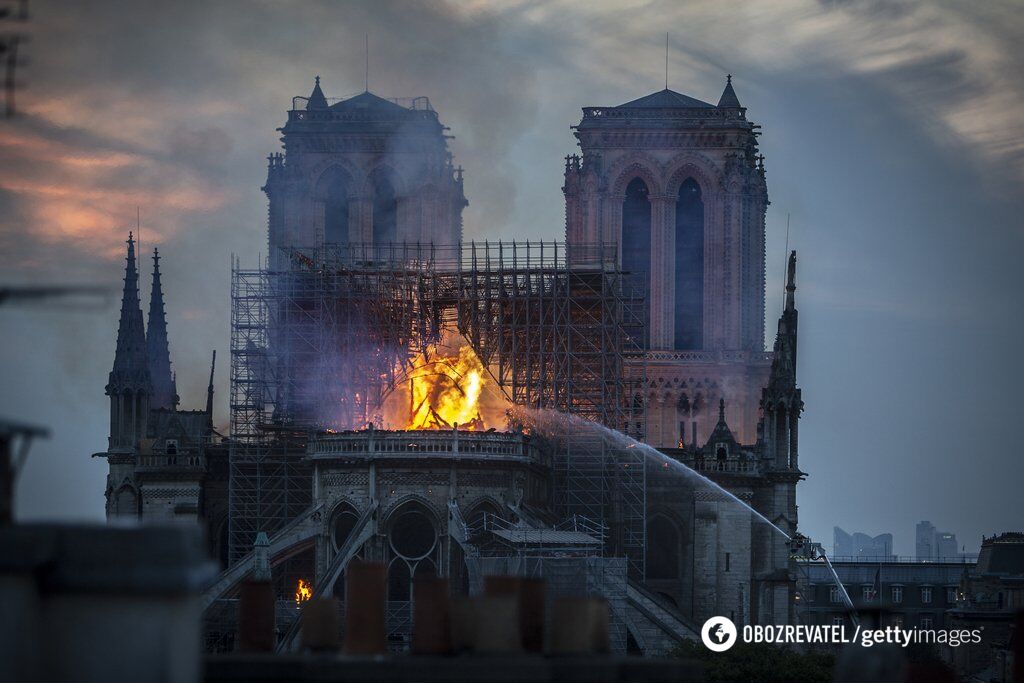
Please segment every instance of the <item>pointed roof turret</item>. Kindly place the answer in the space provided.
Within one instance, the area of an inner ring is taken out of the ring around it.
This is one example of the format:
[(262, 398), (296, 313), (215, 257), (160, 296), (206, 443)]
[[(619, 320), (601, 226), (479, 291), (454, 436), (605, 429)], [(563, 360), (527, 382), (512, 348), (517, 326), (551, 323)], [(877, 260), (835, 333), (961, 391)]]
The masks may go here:
[(133, 235), (130, 231), (128, 241), (123, 291), (114, 362), (105, 392), (109, 395), (125, 390), (151, 392), (151, 387), (147, 359), (146, 339), (138, 288), (138, 274), (136, 266)]
[(731, 74), (727, 74), (727, 82), (717, 106), (720, 108), (734, 108), (739, 109), (741, 106), (731, 83)]
[(730, 445), (737, 444), (734, 436), (727, 424), (725, 417), (725, 408), (724, 397), (719, 402), (719, 412), (718, 421), (707, 442), (707, 447), (712, 447), (718, 444), (725, 444), (728, 452)]
[(306, 110), (322, 109), (328, 109), (328, 102), (321, 89), (320, 84), (320, 77), (318, 74), (315, 78), (315, 83), (314, 88), (307, 101)]
[(178, 401), (175, 379), (172, 375), (164, 304), (159, 266), (159, 250), (155, 248), (153, 255), (153, 276), (147, 326), (148, 330), (147, 341), (147, 360), (153, 390), (150, 403), (151, 408), (175, 409)]

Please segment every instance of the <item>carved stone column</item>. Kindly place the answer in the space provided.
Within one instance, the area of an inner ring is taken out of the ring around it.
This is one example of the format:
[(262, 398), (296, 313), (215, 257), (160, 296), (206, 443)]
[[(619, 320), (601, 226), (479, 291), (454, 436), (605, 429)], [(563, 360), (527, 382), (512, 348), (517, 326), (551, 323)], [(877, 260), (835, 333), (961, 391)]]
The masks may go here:
[(349, 233), (351, 241), (368, 244), (373, 242), (372, 221), (372, 212), (373, 208), (372, 197), (365, 195), (357, 195), (350, 203)]
[(668, 280), (667, 271), (672, 267), (670, 255), (666, 253), (665, 243), (666, 237), (666, 211), (671, 202), (668, 197), (652, 195), (650, 199), (651, 209), (650, 262), (651, 266), (648, 305), (650, 311), (649, 344), (651, 349), (666, 349), (671, 348), (672, 329), (667, 326), (667, 319), (669, 315), (667, 300), (673, 283)]

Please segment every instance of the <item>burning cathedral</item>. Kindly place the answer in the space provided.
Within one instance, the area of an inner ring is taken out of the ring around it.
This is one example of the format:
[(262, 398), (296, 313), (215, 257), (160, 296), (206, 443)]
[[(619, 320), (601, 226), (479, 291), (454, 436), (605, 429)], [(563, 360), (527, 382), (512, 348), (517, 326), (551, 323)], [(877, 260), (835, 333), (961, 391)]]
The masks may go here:
[[(765, 166), (756, 141), (759, 134), (728, 79), (717, 106), (667, 89), (618, 106), (586, 108), (574, 131), (580, 150), (565, 158), (565, 236), (557, 242), (467, 242), (462, 239), (463, 173), (448, 148), (445, 127), (427, 99), (386, 99), (368, 92), (339, 101), (326, 98), (318, 79), (309, 97), (294, 97), (282, 133), (283, 150), (268, 158), (268, 259), (255, 270), (232, 265), (230, 434), (219, 434), (212, 423), (213, 373), (204, 411), (179, 410), (170, 361), (158, 258), (155, 253), (148, 325), (143, 326), (134, 243), (130, 236), (115, 360), (106, 392), (112, 402), (107, 476), (107, 516), (197, 520), (224, 570), (203, 597), (208, 648), (228, 648), (232, 600), (259, 557), (270, 569), (280, 600), (293, 604), (309, 595), (345, 597), (341, 577), (354, 558), (388, 566), (388, 631), (396, 649), (408, 642), (412, 579), (422, 575), (448, 576), (454, 591), (474, 593), (490, 573), (543, 575), (552, 594), (586, 591), (609, 600), (616, 648), (663, 653), (713, 615), (729, 615), (737, 624), (794, 622), (795, 574), (786, 537), (796, 534), (800, 392), (796, 384), (795, 253), (789, 258), (784, 307), (771, 351), (765, 351)], [(299, 615), (294, 609), (281, 630), (280, 650), (290, 648)]]

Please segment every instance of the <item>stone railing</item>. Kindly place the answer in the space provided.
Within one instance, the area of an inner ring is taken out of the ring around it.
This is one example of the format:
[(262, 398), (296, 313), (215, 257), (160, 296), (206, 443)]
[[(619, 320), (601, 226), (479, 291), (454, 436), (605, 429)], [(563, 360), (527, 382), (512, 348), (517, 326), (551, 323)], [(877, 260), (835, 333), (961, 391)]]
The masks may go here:
[(137, 469), (180, 469), (201, 470), (205, 468), (205, 457), (195, 454), (154, 454), (152, 455), (143, 455), (139, 456), (136, 462)]
[(645, 360), (652, 361), (711, 363), (744, 362), (770, 364), (773, 357), (773, 352), (757, 351), (747, 351), (736, 350), (732, 351), (649, 351), (644, 354)]
[(329, 458), (333, 457), (354, 458), (461, 458), (504, 460), (528, 459), (541, 460), (540, 452), (521, 434), (513, 432), (481, 432), (454, 430), (413, 430), (409, 431), (365, 430), (356, 432), (324, 433), (316, 435), (309, 443), (307, 453), (311, 458)]
[(748, 474), (759, 474), (759, 467), (757, 461), (743, 460), (727, 460), (723, 461), (713, 460), (699, 460), (689, 459), (684, 461), (684, 464), (699, 472), (714, 472)]

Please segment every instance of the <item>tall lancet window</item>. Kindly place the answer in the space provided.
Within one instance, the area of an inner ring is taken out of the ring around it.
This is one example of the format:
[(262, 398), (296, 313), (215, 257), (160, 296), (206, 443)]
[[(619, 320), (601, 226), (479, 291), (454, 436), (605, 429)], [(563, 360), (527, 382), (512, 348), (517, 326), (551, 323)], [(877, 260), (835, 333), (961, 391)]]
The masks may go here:
[(373, 243), (379, 245), (397, 242), (397, 201), (393, 184), (384, 174), (378, 174), (374, 181), (373, 218), (372, 231)]
[(324, 205), (324, 238), (326, 243), (335, 244), (345, 244), (349, 242), (349, 210), (348, 187), (347, 179), (341, 174), (336, 174), (329, 179)]
[(646, 348), (649, 338), (647, 331), (649, 327), (649, 308), (651, 241), (651, 206), (648, 195), (648, 187), (642, 179), (636, 177), (628, 184), (622, 210), (622, 268), (628, 273), (627, 284), (644, 297), (644, 337), (641, 341)]
[(692, 177), (682, 183), (677, 199), (676, 210), (675, 298), (676, 302), (675, 321), (675, 349), (695, 350), (703, 348), (704, 263), (704, 205), (700, 187)]

